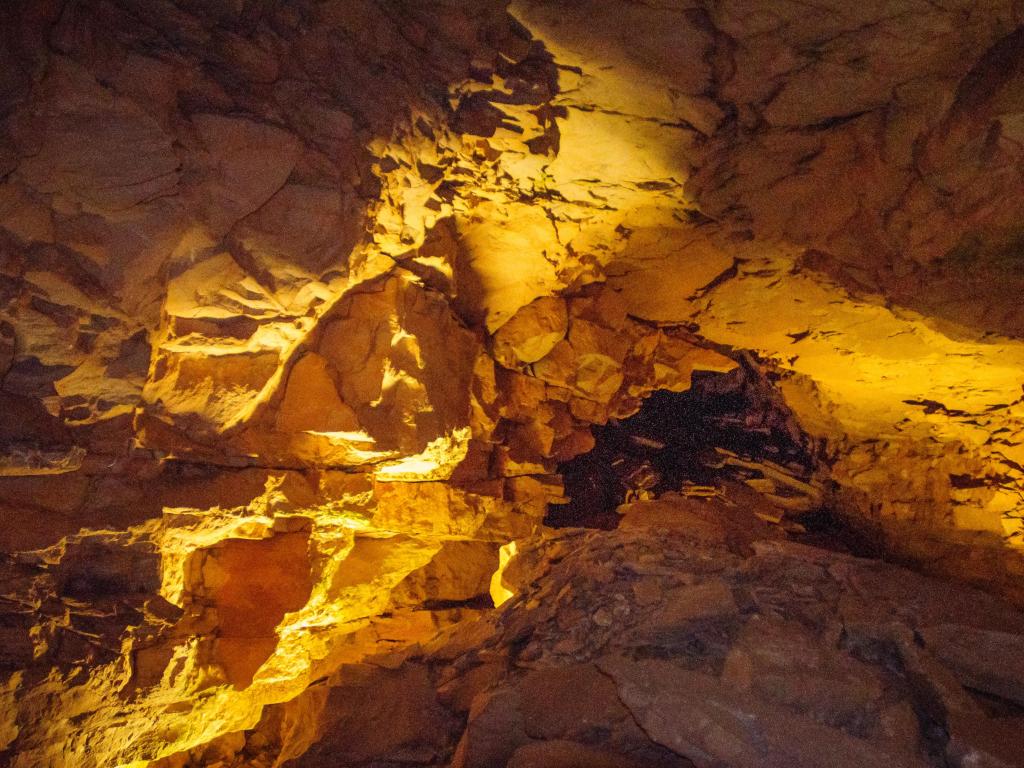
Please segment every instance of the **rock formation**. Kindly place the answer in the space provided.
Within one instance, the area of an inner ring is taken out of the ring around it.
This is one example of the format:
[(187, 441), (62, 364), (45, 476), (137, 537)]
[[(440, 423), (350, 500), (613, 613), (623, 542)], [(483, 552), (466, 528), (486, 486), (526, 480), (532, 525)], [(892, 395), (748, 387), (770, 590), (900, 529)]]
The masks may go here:
[(9, 0), (0, 11), (0, 764), (11, 768), (380, 765), (531, 766), (1020, 765), (1024, 679), (1024, 238), (1024, 3), (1019, 0), (767, 0), (472, 0)]
[[(749, 512), (675, 497), (629, 505), (618, 531), (557, 534), (522, 550), (504, 577), (517, 594), (499, 612), (461, 625), (431, 643), (342, 666), (331, 678), (288, 703), (272, 707), (238, 750), (257, 766), (302, 752), (289, 766), (362, 765), (369, 755), (384, 764), (421, 764), (447, 759), (460, 768), (496, 766), (769, 766), (835, 766), (1020, 765), (1022, 744), (1020, 665), (1024, 616), (1009, 604), (964, 587), (957, 588), (883, 564), (782, 540)], [(381, 735), (373, 726), (382, 720), (396, 726)], [(306, 750), (311, 728), (319, 739)]]

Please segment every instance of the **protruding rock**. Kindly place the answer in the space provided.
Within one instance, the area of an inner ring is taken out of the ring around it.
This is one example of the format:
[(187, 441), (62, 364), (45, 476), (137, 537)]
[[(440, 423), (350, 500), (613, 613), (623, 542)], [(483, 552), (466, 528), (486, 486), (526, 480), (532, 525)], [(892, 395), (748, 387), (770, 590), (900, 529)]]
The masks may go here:
[(766, 765), (785, 765), (803, 768), (827, 768), (833, 766), (852, 768), (873, 764), (899, 766), (925, 766), (921, 758), (902, 758), (866, 740), (854, 738), (844, 732), (769, 706), (747, 694), (738, 695), (710, 676), (688, 671), (678, 666), (659, 660), (635, 661), (615, 658), (601, 661), (599, 666), (617, 682), (622, 699), (653, 739), (700, 766), (729, 765), (738, 768), (760, 768)]
[(564, 300), (553, 297), (543, 297), (522, 308), (496, 331), (494, 337), (494, 355), (496, 360), (507, 367), (514, 368), (521, 364), (533, 363), (544, 357), (566, 334), (568, 327), (568, 315)]
[(988, 631), (952, 624), (943, 624), (922, 630), (921, 634), (929, 651), (952, 671), (965, 687), (1014, 702), (1018, 705), (1024, 705), (1024, 638), (1017, 634)]

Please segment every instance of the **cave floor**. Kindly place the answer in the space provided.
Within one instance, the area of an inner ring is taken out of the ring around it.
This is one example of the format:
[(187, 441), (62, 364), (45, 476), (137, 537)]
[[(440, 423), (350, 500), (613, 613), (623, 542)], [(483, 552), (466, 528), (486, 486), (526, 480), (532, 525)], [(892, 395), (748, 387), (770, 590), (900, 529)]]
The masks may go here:
[(793, 542), (777, 527), (736, 505), (668, 493), (658, 499), (627, 504), (616, 530), (568, 528), (549, 532), (520, 551), (503, 576), (514, 596), (496, 611), (482, 611), (453, 624), (430, 642), (382, 652), (341, 668), (320, 686), (271, 711), (224, 765), (269, 766), (282, 755), (278, 724), (318, 701), (317, 742), (288, 767), (445, 765), (463, 768), (715, 766), (857, 768), (876, 766), (1020, 766), (1024, 762), (1024, 614), (998, 598), (958, 584), (936, 580), (881, 562)]

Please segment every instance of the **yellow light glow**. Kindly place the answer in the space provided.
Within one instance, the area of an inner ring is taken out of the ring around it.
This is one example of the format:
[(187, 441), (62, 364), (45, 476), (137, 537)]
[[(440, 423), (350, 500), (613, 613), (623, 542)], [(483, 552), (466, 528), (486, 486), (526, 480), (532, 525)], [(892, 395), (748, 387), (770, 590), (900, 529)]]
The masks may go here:
[(439, 437), (429, 443), (423, 452), (381, 465), (375, 472), (375, 479), (386, 482), (410, 482), (448, 479), (454, 470), (467, 455), (471, 431), (469, 427), (457, 428), (450, 434)]
[(504, 572), (512, 558), (517, 554), (517, 544), (515, 540), (499, 548), (499, 564), (498, 568), (491, 577), (489, 592), (495, 607), (499, 607), (513, 597), (515, 593), (504, 585), (503, 578)]

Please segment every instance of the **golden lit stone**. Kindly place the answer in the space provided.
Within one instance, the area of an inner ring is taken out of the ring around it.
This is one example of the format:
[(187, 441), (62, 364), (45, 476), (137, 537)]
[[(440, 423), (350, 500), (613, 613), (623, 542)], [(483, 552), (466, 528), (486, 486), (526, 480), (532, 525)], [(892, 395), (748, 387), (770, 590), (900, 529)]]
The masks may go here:
[[(0, 756), (14, 768), (389, 764), (634, 766), (662, 760), (720, 764), (1006, 764), (1019, 743), (1008, 717), (1022, 705), (1020, 614), (993, 595), (1024, 604), (1024, 331), (1021, 220), (1020, 8), (1011, 1), (873, 4), (764, 6), (741, 0), (688, 7), (609, 0), (421, 4), (148, 4), (143, 22), (94, 3), (54, 10), (15, 0), (2, 9), (0, 176)], [(668, 392), (682, 404), (664, 440), (639, 426)], [(992, 594), (850, 556), (868, 549)], [(594, 506), (562, 532), (545, 529), (558, 509), (581, 499)], [(669, 489), (666, 477), (683, 467), (694, 473)]]
[(495, 607), (499, 607), (515, 595), (515, 592), (507, 588), (503, 582), (503, 574), (510, 560), (517, 554), (517, 543), (513, 540), (499, 549), (499, 563), (498, 568), (491, 577), (490, 588), (490, 595)]

